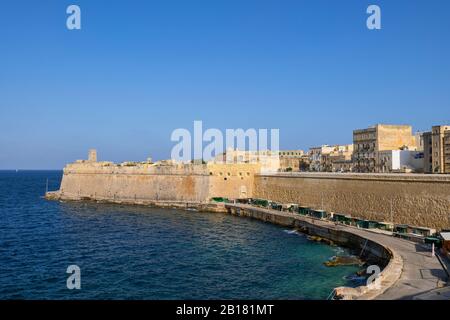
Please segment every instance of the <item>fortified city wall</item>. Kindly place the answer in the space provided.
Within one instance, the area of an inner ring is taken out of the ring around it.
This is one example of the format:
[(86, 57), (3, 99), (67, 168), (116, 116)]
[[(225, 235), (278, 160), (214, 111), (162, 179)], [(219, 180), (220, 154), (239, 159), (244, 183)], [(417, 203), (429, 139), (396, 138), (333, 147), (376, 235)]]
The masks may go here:
[(243, 198), (261, 198), (284, 203), (296, 203), (317, 209), (347, 214), (360, 218), (429, 227), (439, 229), (450, 228), (450, 175), (392, 174), (293, 173), (259, 174), (261, 167), (257, 164), (222, 164), (218, 163), (196, 164), (157, 165), (148, 163), (134, 163), (118, 165), (110, 162), (78, 161), (65, 167), (60, 189), (54, 196), (61, 199), (88, 199), (118, 201), (161, 201), (206, 202), (215, 197), (225, 197), (230, 199)]
[(382, 174), (364, 174), (300, 173), (285, 174), (281, 173), (274, 175), (260, 175), (255, 177), (255, 190), (253, 197), (262, 198), (285, 203), (294, 203), (318, 209), (347, 214), (357, 217), (371, 220), (395, 222), (441, 229), (450, 228), (450, 176), (446, 175)]
[(145, 200), (168, 201), (206, 202), (213, 197), (242, 198), (249, 197), (253, 192), (255, 172), (259, 172), (259, 165), (255, 164), (189, 164), (167, 165), (139, 164), (119, 165), (108, 162), (79, 161), (68, 165), (64, 168), (63, 177), (58, 195), (62, 199), (87, 199), (120, 201), (121, 200)]
[(59, 192), (62, 199), (82, 199), (86, 198), (102, 200), (128, 200), (132, 199), (141, 200), (145, 199), (154, 200), (195, 201), (201, 201), (207, 197), (209, 180), (206, 171), (200, 166), (188, 166), (184, 167), (162, 166), (158, 167), (146, 165), (134, 166), (120, 166), (107, 163), (97, 162), (93, 163), (77, 163), (69, 164), (65, 167)]

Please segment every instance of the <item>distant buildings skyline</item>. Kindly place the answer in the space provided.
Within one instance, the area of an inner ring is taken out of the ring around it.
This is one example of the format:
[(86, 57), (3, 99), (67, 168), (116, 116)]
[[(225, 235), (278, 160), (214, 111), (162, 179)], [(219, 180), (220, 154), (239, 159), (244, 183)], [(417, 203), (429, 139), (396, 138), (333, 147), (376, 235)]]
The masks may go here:
[[(353, 143), (344, 145), (324, 145), (309, 148), (306, 152), (300, 149), (290, 150), (279, 150), (265, 149), (259, 150), (234, 148), (228, 147), (225, 151), (218, 153), (210, 159), (199, 158), (181, 159), (175, 158), (165, 159), (154, 162), (151, 157), (144, 161), (127, 161), (116, 164), (121, 167), (145, 165), (170, 166), (200, 165), (213, 164), (225, 165), (229, 164), (248, 165), (257, 164), (261, 166), (261, 172), (327, 172), (386, 173), (450, 173), (450, 126), (445, 125), (433, 126), (431, 131), (412, 133), (412, 127), (408, 125), (377, 124), (368, 128), (353, 130)], [(97, 163), (97, 153), (95, 149), (90, 149), (87, 160), (77, 160), (76, 163)], [(240, 135), (238, 144), (245, 145), (246, 135)], [(102, 163), (108, 166), (115, 163), (108, 161)], [(246, 138), (251, 139), (251, 133)]]

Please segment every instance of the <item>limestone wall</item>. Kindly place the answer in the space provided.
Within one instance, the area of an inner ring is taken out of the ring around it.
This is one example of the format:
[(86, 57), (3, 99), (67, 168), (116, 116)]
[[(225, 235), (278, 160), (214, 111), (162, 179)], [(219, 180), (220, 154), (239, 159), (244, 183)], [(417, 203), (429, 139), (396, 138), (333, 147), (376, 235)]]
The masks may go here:
[(139, 166), (122, 167), (100, 163), (88, 164), (74, 164), (66, 165), (60, 189), (61, 198), (71, 198), (80, 199), (85, 198), (115, 200), (160, 200), (183, 201), (203, 201), (208, 198), (209, 178), (205, 166), (181, 166), (177, 167), (167, 166), (156, 167), (143, 165)]
[(260, 166), (256, 164), (235, 164), (179, 165), (157, 166), (149, 164), (140, 164), (125, 166), (116, 165), (109, 162), (78, 162), (66, 165), (59, 193), (59, 197), (63, 199), (77, 199), (118, 200), (137, 201), (144, 200), (167, 201), (189, 201), (202, 202), (207, 201), (213, 197), (226, 197), (231, 199), (252, 197), (255, 173), (260, 171)]
[(210, 197), (226, 197), (231, 199), (252, 197), (253, 193), (255, 174), (260, 172), (261, 166), (258, 164), (216, 164), (212, 163), (207, 166), (210, 177), (209, 192)]
[(440, 229), (445, 228), (450, 228), (450, 176), (430, 175), (391, 174), (387, 175), (377, 174), (330, 174), (294, 173), (292, 174), (260, 175), (255, 177), (254, 197), (263, 198), (286, 203), (295, 203), (329, 211), (349, 214), (353, 216), (380, 221), (390, 221)]
[(148, 164), (121, 166), (106, 162), (77, 162), (66, 166), (58, 197), (64, 199), (81, 199), (88, 198), (102, 200), (138, 200), (205, 202), (214, 197), (226, 197), (231, 199), (248, 197), (261, 198), (287, 203), (295, 203), (319, 209), (348, 214), (357, 217), (380, 221), (390, 221), (440, 229), (450, 227), (450, 175), (376, 174), (286, 173), (259, 175), (260, 167), (254, 164), (221, 164), (156, 166)]

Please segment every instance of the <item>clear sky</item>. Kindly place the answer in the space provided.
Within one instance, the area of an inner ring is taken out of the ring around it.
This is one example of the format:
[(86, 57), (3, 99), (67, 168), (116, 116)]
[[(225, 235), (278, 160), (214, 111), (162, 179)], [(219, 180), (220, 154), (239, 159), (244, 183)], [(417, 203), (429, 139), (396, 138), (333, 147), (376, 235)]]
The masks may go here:
[[(104, 1), (64, 0), (44, 1), (2, 0), (0, 6), (0, 169), (57, 169), (76, 159), (86, 158), (88, 148), (97, 148), (100, 160), (120, 161), (168, 158), (174, 143), (170, 141), (171, 132), (178, 127), (192, 129), (194, 120), (202, 120), (205, 128), (280, 128), (280, 148), (288, 149), (307, 148), (315, 145), (352, 143), (352, 129), (363, 128), (376, 123), (411, 124), (415, 130), (426, 130), (436, 123), (450, 123), (450, 0), (426, 0), (341, 0), (189, 0)], [(371, 31), (366, 28), (366, 10), (369, 4), (378, 4), (382, 11), (382, 30)], [(71, 4), (80, 5), (82, 29), (69, 31), (66, 27), (66, 7)]]

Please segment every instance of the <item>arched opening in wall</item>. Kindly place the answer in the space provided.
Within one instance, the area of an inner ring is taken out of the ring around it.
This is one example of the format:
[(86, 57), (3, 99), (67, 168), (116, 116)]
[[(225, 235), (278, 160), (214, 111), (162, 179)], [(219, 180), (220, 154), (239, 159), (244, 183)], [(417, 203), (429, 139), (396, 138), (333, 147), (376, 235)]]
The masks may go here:
[(247, 198), (247, 187), (245, 186), (241, 186), (240, 189), (240, 198)]

